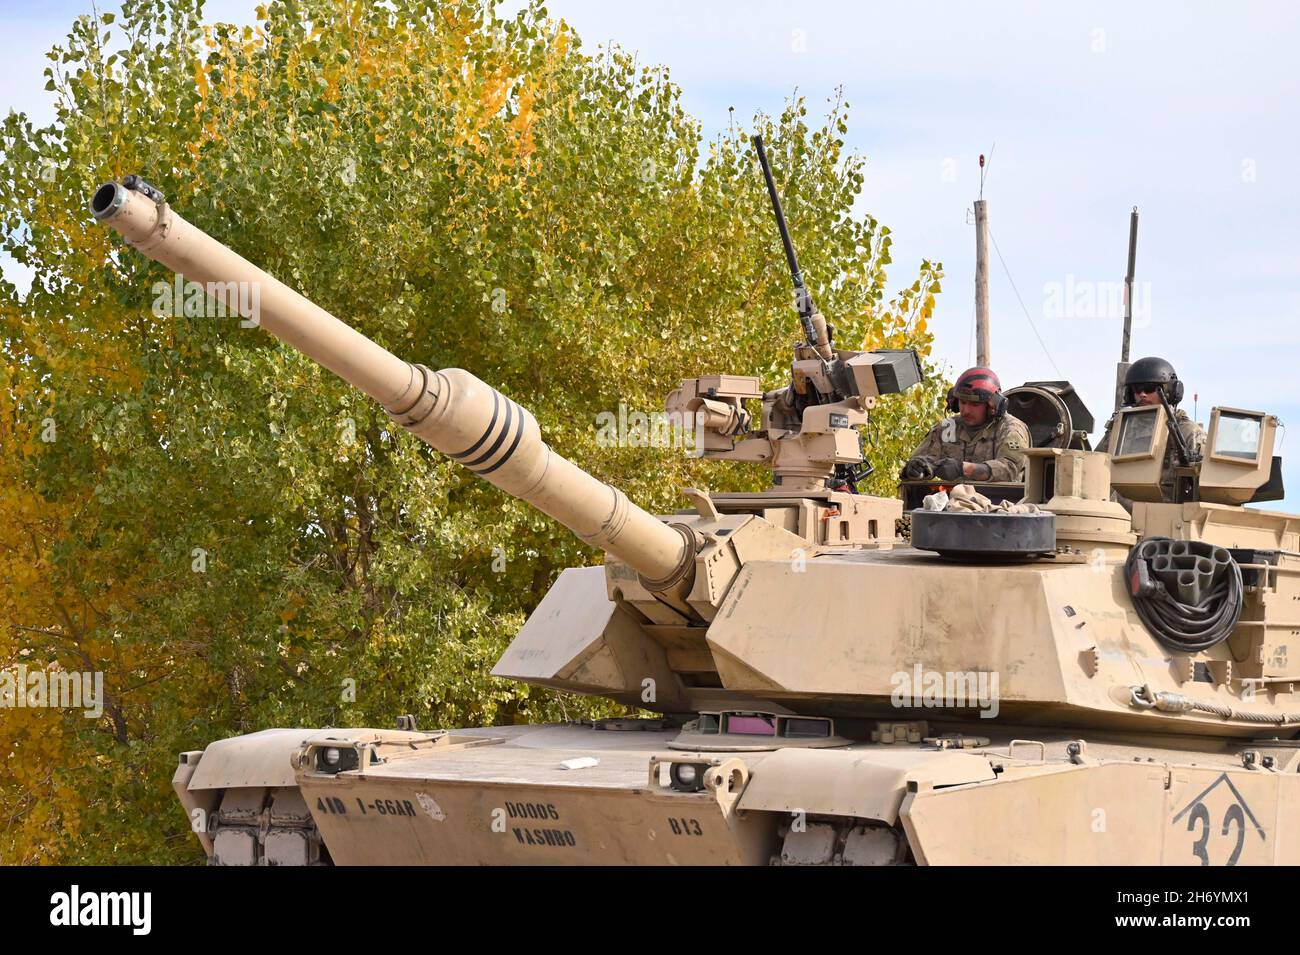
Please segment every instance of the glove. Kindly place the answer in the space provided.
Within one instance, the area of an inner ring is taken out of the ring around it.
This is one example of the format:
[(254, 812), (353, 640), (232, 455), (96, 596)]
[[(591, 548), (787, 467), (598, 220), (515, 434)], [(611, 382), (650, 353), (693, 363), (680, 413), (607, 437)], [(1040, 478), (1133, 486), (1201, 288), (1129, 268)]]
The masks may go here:
[(963, 476), (963, 469), (962, 462), (952, 458), (944, 458), (938, 462), (934, 469), (935, 476), (942, 480), (951, 482), (960, 480)]
[(906, 480), (927, 480), (933, 476), (934, 470), (934, 464), (932, 459), (921, 456), (911, 458), (905, 465), (901, 476)]

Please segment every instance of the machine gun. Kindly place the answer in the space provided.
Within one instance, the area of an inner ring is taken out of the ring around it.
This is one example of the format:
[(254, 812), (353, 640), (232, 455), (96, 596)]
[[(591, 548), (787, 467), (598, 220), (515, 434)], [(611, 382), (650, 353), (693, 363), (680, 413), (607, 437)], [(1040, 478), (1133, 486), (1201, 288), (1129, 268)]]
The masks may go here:
[[(845, 396), (836, 387), (837, 375), (825, 364), (834, 361), (833, 340), (834, 331), (814, 305), (811, 293), (805, 282), (789, 232), (788, 225), (767, 157), (762, 136), (757, 133), (751, 138), (760, 163), (795, 292), (795, 301), (808, 348), (822, 361), (833, 390), (829, 395), (816, 388), (802, 394), (794, 392), (792, 404), (795, 413), (801, 417), (804, 408), (810, 403), (824, 403), (829, 400), (842, 400)], [(856, 494), (859, 482), (866, 479), (875, 468), (864, 458), (861, 467), (845, 463), (837, 464), (831, 481), (834, 486), (847, 488)]]
[[(866, 423), (867, 414), (881, 395), (904, 391), (923, 378), (918, 357), (911, 349), (882, 349), (869, 352), (838, 350), (833, 347), (833, 331), (816, 309), (800, 269), (761, 135), (753, 138), (792, 279), (804, 338), (794, 345), (789, 386), (762, 393), (757, 378), (721, 375), (686, 380), (666, 401), (669, 412), (696, 416), (704, 425), (703, 455), (712, 458), (763, 462), (774, 468), (774, 484), (787, 491), (816, 493), (828, 488), (857, 492), (857, 483), (873, 472), (870, 463), (864, 465), (862, 438), (855, 428)], [(745, 401), (762, 398), (762, 428), (751, 430), (752, 417), (744, 408)]]
[(763, 174), (794, 287), (796, 305), (804, 331), (807, 344), (826, 360), (832, 359), (831, 344), (833, 331), (815, 308), (810, 291), (805, 283), (790, 236), (787, 222), (767, 157), (762, 136), (756, 133), (752, 138)]

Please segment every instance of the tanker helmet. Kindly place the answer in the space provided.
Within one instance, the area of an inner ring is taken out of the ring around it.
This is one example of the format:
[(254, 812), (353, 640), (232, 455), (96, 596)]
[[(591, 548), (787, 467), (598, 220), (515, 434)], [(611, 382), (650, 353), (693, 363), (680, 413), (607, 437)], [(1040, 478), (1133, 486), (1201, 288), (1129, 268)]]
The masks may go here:
[(999, 378), (991, 369), (979, 367), (973, 367), (963, 372), (949, 392), (947, 398), (947, 409), (952, 412), (960, 411), (959, 401), (986, 401), (992, 416), (997, 417), (1005, 412), (1007, 400), (1003, 395)]
[(1164, 393), (1171, 406), (1177, 406), (1183, 398), (1184, 388), (1173, 367), (1168, 361), (1158, 357), (1146, 357), (1131, 363), (1125, 376), (1124, 391), (1124, 401), (1126, 405), (1136, 404), (1135, 386), (1144, 385), (1157, 385)]

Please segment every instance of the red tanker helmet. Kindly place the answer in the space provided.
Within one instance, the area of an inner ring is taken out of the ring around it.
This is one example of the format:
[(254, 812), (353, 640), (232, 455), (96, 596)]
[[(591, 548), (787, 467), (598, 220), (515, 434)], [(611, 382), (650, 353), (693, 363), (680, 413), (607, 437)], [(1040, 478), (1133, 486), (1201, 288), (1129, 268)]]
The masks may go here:
[(991, 414), (998, 415), (1005, 410), (1006, 400), (1002, 394), (1000, 379), (991, 369), (980, 367), (972, 367), (962, 373), (949, 392), (947, 406), (950, 411), (955, 412), (959, 411), (959, 400), (987, 402)]

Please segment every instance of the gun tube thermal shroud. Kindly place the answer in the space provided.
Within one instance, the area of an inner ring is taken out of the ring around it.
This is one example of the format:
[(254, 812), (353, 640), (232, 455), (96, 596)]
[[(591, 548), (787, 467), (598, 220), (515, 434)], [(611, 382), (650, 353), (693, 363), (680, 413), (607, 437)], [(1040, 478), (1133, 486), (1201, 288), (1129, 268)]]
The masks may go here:
[(436, 449), (508, 493), (526, 501), (571, 529), (583, 541), (602, 549), (636, 570), (651, 590), (665, 590), (683, 585), (693, 573), (696, 538), (686, 526), (664, 523), (632, 503), (620, 490), (604, 483), (548, 448), (533, 415), (470, 373), (456, 367), (435, 372), (400, 359), (203, 232), (168, 207), (114, 181), (98, 188), (91, 202), (92, 215), (114, 228), (132, 247), (194, 283), (202, 284), (234, 314), (242, 308), (238, 288), (258, 288), (259, 314), (244, 315), (378, 401), (397, 422)]

